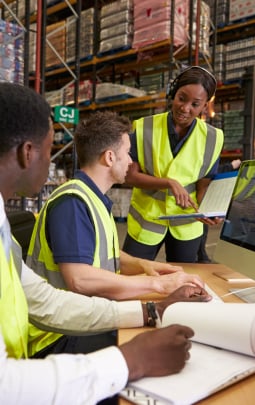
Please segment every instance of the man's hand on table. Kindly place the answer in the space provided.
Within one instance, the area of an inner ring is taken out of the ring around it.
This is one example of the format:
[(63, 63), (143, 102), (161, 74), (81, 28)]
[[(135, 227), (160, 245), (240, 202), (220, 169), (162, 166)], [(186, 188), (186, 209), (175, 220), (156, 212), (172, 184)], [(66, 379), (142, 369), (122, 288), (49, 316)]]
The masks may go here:
[(205, 289), (197, 286), (184, 285), (176, 290), (163, 300), (157, 303), (155, 303), (156, 308), (160, 317), (160, 319), (162, 319), (163, 313), (166, 308), (170, 305), (176, 302), (207, 302), (211, 300), (212, 299), (211, 295), (209, 295)]
[[(184, 285), (168, 295), (168, 297), (159, 302), (155, 302), (155, 307), (158, 313), (160, 319), (162, 319), (163, 313), (166, 308), (170, 305), (176, 302), (208, 302), (213, 298), (207, 292), (204, 288), (198, 286)], [(147, 309), (145, 304), (143, 304), (144, 325), (148, 325), (148, 314)]]

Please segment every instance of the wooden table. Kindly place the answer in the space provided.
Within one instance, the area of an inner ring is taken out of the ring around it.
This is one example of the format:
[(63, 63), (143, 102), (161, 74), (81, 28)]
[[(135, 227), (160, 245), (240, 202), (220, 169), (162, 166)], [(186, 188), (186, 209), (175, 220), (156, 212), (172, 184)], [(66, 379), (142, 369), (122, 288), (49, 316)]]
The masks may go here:
[[(196, 403), (200, 405), (255, 405), (255, 374), (237, 383), (232, 385), (201, 401)], [(211, 289), (215, 291), (218, 296), (221, 296), (229, 292), (229, 288), (242, 288), (254, 285), (250, 283), (230, 283), (223, 280), (213, 274), (214, 271), (232, 271), (225, 266), (218, 264), (186, 264), (181, 264), (186, 272), (199, 275)], [(131, 338), (137, 334), (146, 331), (142, 328), (137, 328), (135, 329), (127, 329), (119, 330), (119, 344), (131, 339)], [(233, 295), (221, 298), (226, 302), (242, 302), (241, 300)], [(129, 405), (132, 403), (122, 398), (119, 398), (119, 405)], [(159, 296), (155, 295), (148, 297), (141, 297), (147, 299), (149, 298), (154, 300), (159, 299)]]

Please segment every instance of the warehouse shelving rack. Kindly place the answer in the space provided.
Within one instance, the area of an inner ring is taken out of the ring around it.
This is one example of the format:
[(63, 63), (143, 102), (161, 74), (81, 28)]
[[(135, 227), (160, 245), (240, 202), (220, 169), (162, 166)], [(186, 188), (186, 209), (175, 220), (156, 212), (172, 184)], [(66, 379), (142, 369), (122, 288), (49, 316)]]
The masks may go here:
[[(95, 101), (95, 86), (97, 73), (110, 76), (113, 82), (122, 80), (123, 71), (134, 68), (143, 69), (150, 65), (152, 61), (144, 59), (138, 62), (138, 52), (153, 53), (153, 64), (160, 69), (168, 72), (168, 80), (172, 79), (173, 70), (179, 67), (183, 60), (190, 65), (205, 63), (213, 72), (215, 65), (215, 49), (217, 43), (224, 43), (238, 36), (252, 35), (255, 31), (253, 19), (217, 29), (217, 0), (214, 3), (214, 10), (211, 22), (211, 32), (212, 58), (210, 59), (199, 50), (199, 35), (194, 39), (191, 22), (194, 18), (194, 8), (195, 0), (190, 0), (190, 20), (187, 44), (179, 49), (175, 49), (172, 41), (167, 40), (145, 47), (140, 50), (133, 49), (121, 50), (103, 55), (98, 55), (95, 40), (94, 44), (94, 51), (92, 57), (87, 60), (80, 60), (79, 32), (81, 9), (93, 6), (96, 12), (108, 1), (97, 0), (86, 2), (79, 0), (67, 0), (48, 5), (46, 0), (37, 0), (37, 13), (31, 16), (29, 10), (29, 0), (25, 0), (26, 4), (26, 14), (24, 23), (25, 47), (25, 65), (24, 84), (32, 86), (43, 95), (49, 88), (53, 89), (57, 82), (64, 88), (71, 80), (75, 84), (74, 107), (79, 108), (81, 116), (99, 109), (113, 109), (128, 114), (136, 110), (140, 111), (159, 109), (163, 109), (167, 107), (165, 92), (141, 97), (110, 101), (98, 105)], [(53, 69), (46, 69), (45, 62), (45, 48), (46, 44), (51, 47), (50, 38), (46, 33), (46, 28), (49, 20), (71, 14), (75, 16), (76, 43), (75, 62), (67, 64), (63, 58), (59, 57), (60, 65)], [(29, 27), (32, 22), (37, 22), (37, 46), (36, 69), (33, 75), (28, 70)], [(244, 98), (244, 90), (239, 83), (232, 83), (227, 85), (223, 84), (217, 90), (216, 101), (223, 104), (227, 98)], [(79, 85), (80, 78), (91, 77), (94, 87), (91, 105), (79, 105), (78, 101)], [(78, 167), (72, 140), (68, 145), (54, 147), (52, 161), (56, 160), (62, 153), (67, 152), (72, 154), (73, 168)], [(175, 0), (171, 0), (171, 31), (169, 35), (173, 35)], [(199, 29), (201, 0), (196, 0), (196, 22)], [(72, 132), (68, 126), (60, 126), (72, 137)], [(94, 25), (96, 29), (97, 18), (95, 13)], [(5, 6), (9, 1), (0, 1)], [(234, 29), (238, 26), (238, 31)]]

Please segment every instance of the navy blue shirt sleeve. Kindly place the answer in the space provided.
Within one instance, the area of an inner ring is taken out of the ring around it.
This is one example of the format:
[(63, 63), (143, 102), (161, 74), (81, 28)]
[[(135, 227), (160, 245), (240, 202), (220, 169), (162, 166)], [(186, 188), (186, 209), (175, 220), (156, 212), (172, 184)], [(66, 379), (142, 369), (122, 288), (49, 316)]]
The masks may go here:
[(130, 149), (130, 155), (132, 159), (134, 162), (138, 162), (138, 156), (137, 147), (136, 136), (136, 132), (134, 132), (129, 135), (130, 139), (131, 146)]
[(218, 172), (218, 170), (220, 158), (218, 158), (208, 173), (205, 177), (206, 178), (213, 178)]
[(95, 247), (95, 236), (94, 227), (91, 221), (87, 207), (85, 203), (77, 197), (66, 195), (58, 199), (56, 204), (52, 205), (49, 209), (47, 217), (46, 228), (47, 239), (50, 247), (53, 253), (54, 261), (57, 263), (80, 263), (93, 264)]

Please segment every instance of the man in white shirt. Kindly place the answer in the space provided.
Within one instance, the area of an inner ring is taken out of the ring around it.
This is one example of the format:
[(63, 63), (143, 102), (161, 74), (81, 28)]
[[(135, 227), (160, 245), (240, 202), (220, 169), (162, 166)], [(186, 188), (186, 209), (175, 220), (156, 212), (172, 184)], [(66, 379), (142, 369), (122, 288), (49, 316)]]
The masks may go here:
[[(43, 98), (32, 90), (25, 87), (8, 83), (0, 83), (0, 333), (0, 403), (26, 405), (37, 403), (46, 404), (93, 404), (118, 392), (126, 385), (127, 381), (147, 376), (165, 375), (180, 371), (189, 357), (190, 340), (194, 332), (185, 326), (175, 325), (143, 334), (118, 348), (112, 347), (87, 355), (52, 355), (43, 360), (26, 360), (29, 331), (28, 317), (32, 323), (46, 330), (72, 334), (85, 334), (89, 331), (103, 331), (117, 328), (143, 326), (155, 321), (155, 312), (147, 312), (146, 306), (137, 301), (123, 302), (110, 301), (104, 298), (90, 297), (55, 289), (23, 263), (20, 245), (12, 238), (3, 203), (17, 193), (22, 196), (31, 196), (39, 192), (47, 177), (53, 136), (53, 130), (50, 118), (50, 108)], [(185, 286), (177, 290), (165, 300), (153, 306), (161, 318), (165, 307), (178, 300), (207, 301), (211, 298), (202, 287)]]

